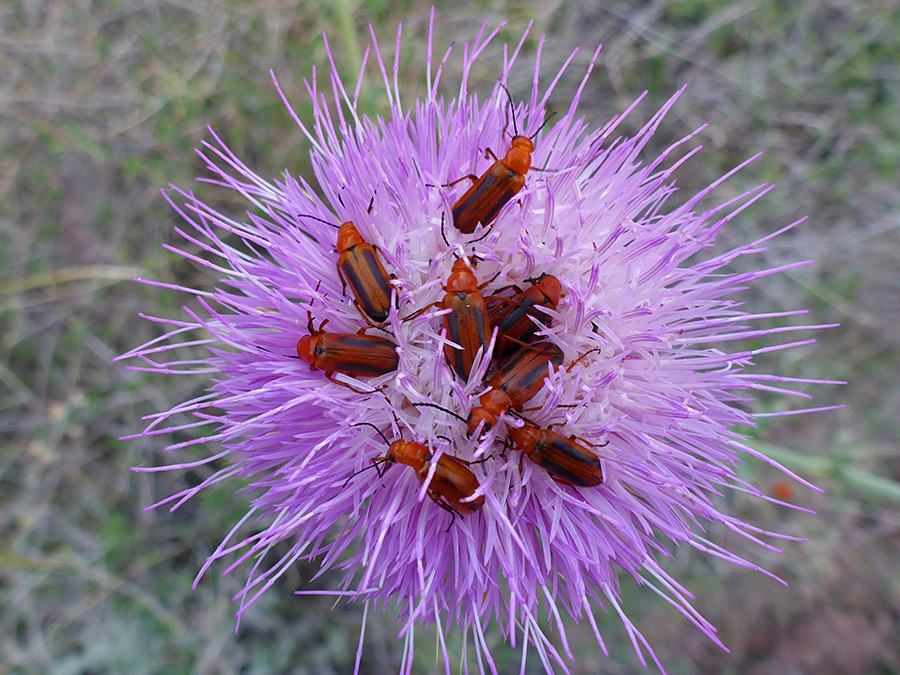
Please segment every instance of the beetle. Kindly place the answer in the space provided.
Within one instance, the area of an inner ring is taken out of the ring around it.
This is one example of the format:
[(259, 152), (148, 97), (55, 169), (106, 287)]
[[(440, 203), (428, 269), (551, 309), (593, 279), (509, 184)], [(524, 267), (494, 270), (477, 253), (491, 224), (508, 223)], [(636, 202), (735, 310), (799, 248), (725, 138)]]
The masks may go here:
[(526, 279), (532, 285), (511, 299), (495, 296), (487, 298), (489, 322), (498, 329), (495, 353), (500, 357), (512, 352), (518, 344), (529, 342), (538, 329), (538, 325), (530, 317), (536, 318), (550, 325), (550, 319), (548, 315), (535, 311), (535, 307), (545, 307), (554, 311), (562, 295), (562, 285), (556, 277), (548, 274), (542, 274), (536, 278)]
[(494, 159), (492, 166), (479, 177), (472, 174), (454, 181), (451, 185), (468, 178), (474, 183), (452, 206), (453, 225), (460, 231), (467, 234), (473, 232), (479, 223), (485, 226), (489, 225), (497, 216), (502, 207), (507, 203), (525, 186), (525, 176), (531, 167), (532, 154), (535, 150), (533, 140), (544, 124), (530, 137), (519, 135), (516, 127), (515, 112), (511, 96), (504, 86), (508, 97), (513, 118), (514, 135), (511, 140), (510, 147), (502, 160), (497, 158), (488, 147), (485, 153)]
[(572, 438), (567, 438), (548, 429), (543, 429), (528, 421), (519, 429), (508, 425), (510, 438), (520, 451), (533, 462), (547, 470), (555, 480), (563, 484), (580, 487), (592, 487), (602, 483), (604, 478), (599, 457), (589, 449)]
[(355, 304), (363, 315), (379, 325), (386, 322), (390, 313), (392, 289), (391, 279), (378, 256), (376, 247), (364, 240), (354, 224), (349, 221), (342, 224), (338, 231), (336, 248), (339, 255), (337, 266), (338, 272), (343, 284), (350, 287), (355, 299)]
[(539, 392), (544, 383), (550, 363), (557, 369), (562, 366), (564, 359), (562, 350), (554, 343), (541, 343), (537, 345), (523, 347), (511, 357), (509, 361), (488, 380), (489, 390), (479, 397), (480, 405), (472, 409), (467, 419), (467, 435), (471, 436), (482, 422), (483, 433), (489, 431), (497, 422), (497, 418), (511, 408), (519, 409)]
[(442, 317), (449, 340), (461, 346), (460, 350), (448, 344), (444, 348), (445, 356), (449, 365), (461, 380), (468, 380), (475, 356), (480, 348), (485, 355), (488, 346), (491, 330), (485, 303), (476, 276), (464, 259), (457, 259), (453, 266), (444, 288), (446, 294), (438, 305), (443, 309), (452, 310)]
[(329, 320), (324, 320), (316, 331), (310, 312), (308, 327), (309, 335), (303, 336), (297, 343), (297, 355), (310, 365), (310, 370), (326, 370), (326, 377), (332, 380), (332, 373), (337, 372), (348, 375), (379, 376), (398, 369), (399, 361), (395, 343), (385, 337), (356, 334), (347, 334), (327, 332), (322, 330)]
[(479, 223), (489, 225), (496, 217), (503, 206), (507, 203), (524, 187), (526, 174), (531, 167), (531, 156), (534, 151), (533, 142), (527, 137), (517, 135), (512, 138), (511, 146), (502, 160), (497, 158), (489, 148), (486, 152), (495, 160), (489, 169), (479, 177), (471, 174), (464, 177), (474, 180), (473, 184), (452, 206), (453, 225), (460, 231), (467, 234), (472, 233)]
[[(468, 501), (464, 501), (473, 496), (480, 486), (478, 479), (469, 467), (469, 462), (451, 455), (443, 454), (437, 461), (435, 470), (427, 489), (428, 496), (437, 504), (452, 514), (471, 515), (481, 510), (486, 498), (482, 495)], [(353, 426), (367, 425), (374, 428), (389, 446), (387, 453), (382, 457), (377, 457), (372, 460), (376, 468), (379, 461), (389, 465), (399, 463), (404, 464), (414, 469), (419, 480), (424, 483), (428, 477), (433, 459), (431, 451), (422, 443), (400, 439), (390, 443), (378, 428), (368, 423), (362, 423)]]
[(354, 298), (354, 303), (365, 320), (380, 326), (386, 322), (390, 312), (392, 291), (391, 280), (392, 276), (388, 274), (377, 253), (378, 249), (370, 243), (366, 242), (353, 222), (347, 221), (338, 226), (328, 221), (309, 215), (304, 215), (300, 217), (310, 218), (337, 228), (336, 250), (338, 254), (337, 271), (345, 290), (349, 286)]

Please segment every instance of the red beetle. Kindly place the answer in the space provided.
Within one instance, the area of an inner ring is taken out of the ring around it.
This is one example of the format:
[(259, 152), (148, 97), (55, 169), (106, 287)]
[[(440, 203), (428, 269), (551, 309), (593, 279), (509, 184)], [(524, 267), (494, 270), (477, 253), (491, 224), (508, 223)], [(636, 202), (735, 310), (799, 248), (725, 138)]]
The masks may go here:
[(391, 302), (391, 277), (386, 271), (377, 254), (377, 248), (365, 241), (352, 221), (343, 222), (339, 227), (330, 222), (311, 215), (301, 215), (300, 217), (312, 219), (338, 229), (336, 248), (338, 255), (337, 269), (344, 289), (349, 286), (354, 298), (354, 303), (364, 319), (379, 326), (388, 320)]
[(512, 139), (510, 148), (502, 160), (498, 159), (488, 148), (487, 152), (496, 162), (480, 177), (472, 175), (464, 177), (474, 180), (473, 184), (454, 204), (452, 210), (453, 222), (456, 228), (466, 234), (473, 232), (479, 223), (489, 225), (496, 217), (503, 206), (507, 203), (524, 187), (526, 174), (531, 166), (531, 156), (534, 151), (533, 142), (527, 137), (516, 135)]
[(341, 225), (338, 232), (336, 249), (339, 255), (337, 267), (342, 283), (350, 288), (354, 296), (356, 306), (364, 316), (379, 325), (387, 321), (390, 310), (392, 289), (389, 276), (379, 258), (375, 247), (364, 240), (353, 223), (348, 221)]
[(532, 461), (547, 470), (556, 481), (568, 485), (582, 487), (593, 487), (603, 482), (604, 478), (599, 458), (589, 449), (572, 438), (567, 438), (548, 429), (542, 429), (527, 421), (522, 428), (509, 427), (510, 438), (515, 445)]
[(504, 356), (510, 353), (518, 346), (529, 341), (539, 329), (531, 317), (549, 325), (551, 317), (534, 309), (542, 306), (554, 311), (562, 295), (562, 286), (556, 276), (542, 274), (538, 277), (528, 280), (532, 285), (511, 299), (495, 296), (487, 297), (488, 317), (491, 325), (499, 330), (495, 351), (498, 356)]
[[(435, 471), (427, 490), (428, 495), (433, 501), (446, 510), (452, 510), (461, 515), (470, 515), (482, 509), (485, 499), (483, 494), (470, 501), (463, 501), (473, 495), (480, 485), (475, 475), (469, 468), (469, 463), (455, 456), (444, 454), (438, 459)], [(432, 454), (426, 446), (420, 443), (401, 439), (391, 443), (386, 456), (375, 460), (383, 460), (389, 463), (402, 463), (414, 469), (419, 480), (424, 483), (429, 473), (432, 461)]]
[[(434, 473), (427, 489), (428, 496), (437, 504), (452, 514), (471, 515), (481, 510), (486, 500), (483, 495), (470, 499), (480, 486), (477, 478), (469, 468), (469, 462), (451, 455), (444, 454), (438, 459)], [(404, 464), (414, 469), (419, 480), (424, 483), (430, 472), (433, 456), (428, 448), (421, 443), (399, 439), (391, 443), (374, 424), (363, 422), (352, 426), (371, 426), (389, 446), (386, 456), (373, 458), (373, 465), (378, 471), (378, 463), (383, 462), (389, 465), (399, 463)], [(355, 474), (367, 469), (363, 469), (347, 478), (347, 483)]]
[(535, 150), (533, 140), (544, 124), (530, 138), (518, 134), (515, 116), (515, 111), (509, 91), (505, 87), (512, 113), (514, 133), (509, 149), (502, 160), (497, 158), (489, 148), (485, 155), (494, 158), (494, 164), (480, 177), (471, 174), (455, 181), (451, 185), (467, 178), (474, 181), (472, 186), (453, 204), (452, 213), (454, 226), (463, 233), (472, 233), (479, 223), (486, 226), (494, 220), (503, 206), (507, 203), (524, 187), (526, 174), (531, 167), (532, 154)]
[(500, 415), (512, 408), (521, 409), (522, 405), (535, 396), (543, 385), (551, 363), (557, 369), (562, 366), (564, 358), (561, 348), (552, 343), (542, 343), (537, 345), (522, 347), (488, 382), (491, 388), (479, 398), (480, 406), (473, 408), (467, 420), (467, 433), (470, 437), (481, 424), (485, 433), (495, 426)]
[(314, 329), (310, 312), (308, 328), (310, 334), (302, 337), (297, 344), (297, 353), (300, 358), (310, 364), (311, 370), (323, 370), (330, 379), (333, 371), (349, 375), (375, 376), (382, 375), (397, 369), (399, 361), (395, 343), (384, 337), (355, 334), (346, 334), (326, 332), (322, 330), (328, 320), (323, 321), (318, 330)]
[(462, 347), (462, 350), (450, 345), (445, 345), (445, 356), (449, 364), (459, 378), (467, 381), (478, 349), (485, 353), (490, 339), (491, 329), (484, 300), (476, 277), (464, 259), (460, 259), (455, 262), (444, 288), (446, 294), (439, 305), (442, 309), (452, 310), (442, 317), (449, 339)]

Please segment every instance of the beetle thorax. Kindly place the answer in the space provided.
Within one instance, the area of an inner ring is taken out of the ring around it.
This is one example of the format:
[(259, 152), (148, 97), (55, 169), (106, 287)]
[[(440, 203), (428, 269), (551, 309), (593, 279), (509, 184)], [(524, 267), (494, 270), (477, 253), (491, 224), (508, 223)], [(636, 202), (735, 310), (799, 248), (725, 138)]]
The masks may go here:
[(402, 463), (417, 470), (421, 468), (427, 462), (428, 451), (426, 447), (420, 443), (412, 441), (407, 441), (400, 439), (391, 444), (389, 451), (389, 455), (395, 462)]
[(517, 136), (513, 138), (510, 149), (507, 152), (502, 162), (507, 169), (519, 175), (523, 176), (527, 173), (531, 166), (531, 156), (534, 151), (533, 143), (527, 137), (521, 136)]
[(469, 268), (464, 260), (460, 259), (455, 262), (450, 275), (447, 280), (445, 291), (449, 293), (462, 292), (472, 293), (478, 291), (478, 283), (477, 278)]
[(559, 281), (556, 277), (549, 275), (542, 275), (537, 285), (538, 287), (550, 301), (555, 309), (562, 295), (562, 287)]
[(305, 335), (297, 342), (297, 353), (300, 358), (306, 362), (312, 364), (315, 357), (315, 340), (313, 335)]
[(519, 450), (526, 454), (530, 454), (540, 442), (540, 430), (527, 424), (520, 428), (509, 428), (510, 437)]
[(344, 252), (364, 241), (358, 230), (353, 223), (348, 221), (342, 224), (339, 229), (337, 237), (336, 249), (339, 254)]

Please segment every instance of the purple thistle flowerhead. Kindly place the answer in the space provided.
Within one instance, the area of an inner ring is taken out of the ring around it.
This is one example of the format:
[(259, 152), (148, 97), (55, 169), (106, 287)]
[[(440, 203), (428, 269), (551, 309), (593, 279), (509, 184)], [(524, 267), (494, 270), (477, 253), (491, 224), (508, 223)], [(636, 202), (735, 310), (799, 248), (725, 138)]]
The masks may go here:
[[(156, 373), (214, 373), (209, 393), (154, 416), (142, 436), (207, 426), (211, 434), (170, 448), (204, 444), (223, 449), (198, 462), (139, 470), (176, 470), (224, 458), (229, 462), (201, 484), (160, 502), (176, 508), (206, 487), (232, 477), (243, 478), (256, 495), (244, 520), (261, 519), (267, 525), (244, 539), (230, 532), (200, 572), (222, 558), (255, 559), (239, 601), (239, 615), (299, 559), (346, 572), (337, 594), (377, 607), (398, 604), (410, 670), (414, 623), (436, 623), (446, 666), (451, 662), (442, 636), (451, 623), (472, 631), (479, 662), (496, 671), (483, 634), (493, 619), (510, 642), (534, 646), (547, 670), (569, 663), (563, 616), (589, 621), (605, 654), (592, 614), (599, 608), (619, 614), (639, 655), (653, 652), (620, 603), (618, 577), (623, 572), (651, 587), (719, 645), (714, 628), (690, 605), (688, 593), (659, 566), (668, 542), (689, 546), (746, 567), (759, 568), (703, 537), (702, 523), (717, 522), (757, 543), (759, 530), (720, 511), (714, 497), (728, 488), (767, 498), (737, 478), (733, 469), (744, 453), (776, 465), (749, 447), (734, 427), (755, 424), (745, 392), (788, 379), (746, 371), (758, 353), (810, 343), (812, 339), (749, 351), (726, 351), (728, 342), (775, 333), (752, 325), (774, 315), (749, 315), (732, 296), (755, 279), (802, 264), (736, 275), (725, 268), (738, 257), (758, 252), (770, 236), (716, 256), (708, 252), (721, 228), (771, 188), (764, 184), (709, 211), (697, 207), (728, 175), (678, 206), (667, 209), (675, 169), (698, 149), (684, 150), (694, 133), (648, 162), (640, 153), (682, 91), (677, 92), (633, 138), (616, 137), (616, 127), (635, 106), (597, 130), (575, 113), (597, 53), (565, 112), (547, 123), (545, 106), (570, 58), (546, 89), (539, 82), (540, 48), (529, 100), (517, 103), (504, 86), (525, 41), (505, 53), (496, 88), (482, 101), (468, 90), (468, 72), (498, 31), (482, 33), (465, 48), (462, 81), (450, 102), (438, 93), (449, 48), (434, 75), (430, 34), (425, 97), (410, 107), (401, 106), (395, 60), (392, 80), (373, 36), (374, 53), (391, 109), (390, 119), (368, 119), (332, 68), (329, 104), (314, 75), (306, 84), (314, 107), (312, 123), (294, 117), (310, 142), (315, 184), (299, 176), (271, 182), (255, 174), (216, 137), (199, 152), (217, 183), (243, 195), (253, 206), (245, 221), (233, 220), (180, 189), (176, 209), (191, 228), (179, 233), (206, 254), (180, 253), (222, 277), (219, 289), (195, 293), (204, 311), (179, 320), (152, 318), (172, 327), (167, 334), (128, 353)], [(509, 403), (496, 403), (498, 333), (476, 325), (481, 311), (507, 317), (526, 303), (518, 296), (548, 277), (559, 283), (552, 302), (539, 303), (522, 318), (532, 344), (508, 359), (546, 350), (535, 393), (509, 386)], [(210, 349), (203, 361), (166, 360), (171, 351), (200, 344)], [(495, 423), (468, 428), (468, 415), (490, 405)], [(555, 643), (540, 627), (545, 613), (560, 634)], [(276, 561), (269, 554), (284, 541), (290, 550)], [(471, 235), (458, 226), (468, 216), (476, 218)], [(468, 355), (462, 372), (453, 365), (460, 352)], [(474, 202), (463, 199), (474, 183)]]

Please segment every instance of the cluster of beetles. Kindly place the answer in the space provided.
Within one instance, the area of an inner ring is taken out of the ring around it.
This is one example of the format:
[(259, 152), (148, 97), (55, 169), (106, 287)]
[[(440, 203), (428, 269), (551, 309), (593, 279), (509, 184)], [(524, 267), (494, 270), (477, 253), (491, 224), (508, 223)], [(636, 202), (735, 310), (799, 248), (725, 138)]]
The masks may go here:
[[(493, 355), (498, 364), (475, 408), (464, 418), (433, 403), (414, 404), (436, 407), (466, 422), (468, 435), (482, 434), (495, 427), (501, 414), (519, 411), (542, 387), (551, 363), (556, 370), (565, 365), (562, 350), (550, 341), (533, 342), (538, 326), (532, 318), (547, 324), (549, 315), (535, 308), (555, 309), (564, 290), (556, 277), (546, 274), (525, 281), (531, 285), (511, 298), (499, 296), (483, 297), (470, 262), (458, 258), (444, 286), (445, 296), (436, 306), (449, 311), (442, 316), (449, 344), (444, 347), (446, 361), (457, 377), (467, 382), (477, 353), (488, 349), (493, 327), (498, 331)], [(322, 370), (330, 380), (334, 372), (355, 376), (378, 376), (397, 370), (399, 359), (394, 341), (382, 336), (324, 332), (325, 322), (315, 329), (310, 314), (309, 333), (298, 341), (297, 354), (315, 370)], [(496, 161), (482, 176), (463, 176), (474, 183), (452, 206), (453, 225), (461, 232), (471, 234), (479, 224), (488, 228), (503, 207), (523, 188), (534, 148), (531, 138), (516, 134), (503, 160), (486, 151)], [(339, 255), (337, 269), (342, 282), (351, 292), (360, 311), (368, 322), (379, 327), (389, 319), (392, 293), (391, 280), (374, 247), (365, 241), (351, 221), (338, 227), (336, 250)], [(599, 458), (582, 443), (523, 419), (522, 426), (508, 425), (509, 443), (563, 484), (581, 487), (597, 486), (604, 480)], [(480, 485), (468, 461), (445, 453), (438, 458), (427, 492), (433, 501), (453, 515), (469, 515), (483, 508), (484, 495), (473, 497)], [(400, 463), (413, 467), (420, 481), (426, 480), (435, 462), (429, 449), (421, 443), (400, 439), (389, 443), (378, 428), (372, 425), (390, 447), (385, 456), (373, 459), (374, 465)]]

